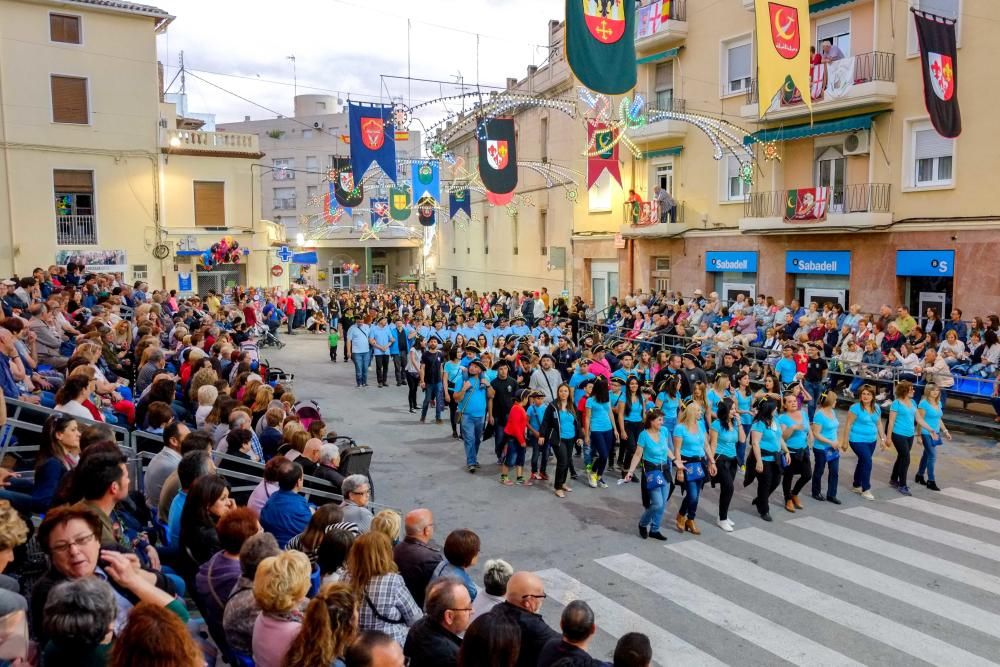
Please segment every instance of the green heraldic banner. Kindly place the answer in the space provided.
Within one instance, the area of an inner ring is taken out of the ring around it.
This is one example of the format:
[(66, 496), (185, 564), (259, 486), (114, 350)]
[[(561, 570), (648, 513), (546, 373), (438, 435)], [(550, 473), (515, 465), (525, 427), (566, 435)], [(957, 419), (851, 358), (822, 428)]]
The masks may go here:
[(635, 18), (635, 0), (566, 0), (566, 52), (568, 61), (575, 75), (584, 86), (594, 91), (609, 95), (623, 94), (635, 87), (637, 79), (637, 69), (634, 44)]

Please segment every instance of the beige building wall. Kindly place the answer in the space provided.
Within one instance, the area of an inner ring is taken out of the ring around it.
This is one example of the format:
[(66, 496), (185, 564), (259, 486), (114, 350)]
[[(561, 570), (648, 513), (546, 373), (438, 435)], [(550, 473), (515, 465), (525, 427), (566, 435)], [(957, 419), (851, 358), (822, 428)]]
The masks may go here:
[[(154, 34), (158, 25), (171, 19), (165, 12), (157, 17), (78, 4), (1, 0), (0, 5), (0, 257), (0, 271), (24, 273), (55, 261), (56, 225), (53, 185), (53, 169), (94, 170), (95, 203), (99, 224), (96, 249), (125, 249), (128, 264), (145, 264), (149, 258), (146, 245), (152, 238), (157, 151), (157, 70)], [(87, 78), (89, 121), (85, 126), (53, 123), (50, 78), (52, 74)], [(82, 45), (50, 42), (49, 12), (80, 16)]]
[[(0, 271), (26, 275), (35, 267), (52, 265), (58, 251), (123, 250), (127, 264), (120, 266), (125, 280), (145, 279), (155, 288), (177, 288), (178, 272), (198, 273), (193, 259), (174, 255), (176, 250), (207, 247), (228, 235), (251, 251), (242, 259), (244, 280), (256, 285), (269, 285), (272, 247), (284, 240), (284, 232), (260, 220), (261, 185), (252, 167), (263, 156), (254, 135), (180, 130), (175, 105), (160, 103), (155, 36), (174, 18), (159, 9), (127, 3), (35, 2), (0, 0)], [(60, 245), (54, 194), (54, 169), (91, 171), (93, 175), (93, 216), (74, 223), (87, 231)], [(50, 78), (54, 73), (87, 79), (88, 124), (53, 123)], [(225, 227), (209, 230), (195, 225), (193, 185), (195, 181), (225, 182)], [(49, 14), (78, 16), (81, 39), (79, 45), (50, 41)], [(161, 261), (152, 254), (157, 245), (167, 245), (167, 256)]]

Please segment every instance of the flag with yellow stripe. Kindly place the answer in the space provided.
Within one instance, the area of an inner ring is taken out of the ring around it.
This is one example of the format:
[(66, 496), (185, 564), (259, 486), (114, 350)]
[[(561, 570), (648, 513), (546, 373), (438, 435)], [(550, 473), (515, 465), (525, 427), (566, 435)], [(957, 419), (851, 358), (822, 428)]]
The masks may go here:
[[(763, 117), (769, 108), (773, 97), (790, 82), (792, 89), (810, 90), (809, 51), (810, 32), (808, 0), (755, 0), (757, 49), (757, 75), (759, 116)], [(811, 111), (812, 105), (810, 95), (804, 95), (802, 100)]]

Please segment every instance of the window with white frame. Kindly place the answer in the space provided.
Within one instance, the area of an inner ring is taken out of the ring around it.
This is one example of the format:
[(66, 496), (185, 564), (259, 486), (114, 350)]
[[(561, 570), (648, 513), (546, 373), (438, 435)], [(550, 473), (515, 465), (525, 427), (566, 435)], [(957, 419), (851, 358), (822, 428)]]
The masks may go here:
[(750, 86), (752, 73), (752, 46), (750, 37), (723, 42), (722, 48), (723, 86), (722, 94), (725, 96), (743, 92)]
[(590, 213), (601, 212), (607, 212), (611, 211), (612, 201), (612, 195), (611, 178), (608, 172), (605, 170), (590, 189), (588, 193), (588, 209)]
[[(955, 27), (956, 33), (957, 46), (961, 47), (961, 28), (962, 24), (960, 17), (962, 6), (962, 0), (909, 0), (909, 6), (922, 11), (944, 17), (958, 20)], [(912, 56), (919, 54), (919, 43), (916, 32), (915, 19), (911, 12), (907, 12), (907, 26), (908, 30), (907, 55)]]
[(307, 171), (317, 173), (319, 172), (319, 162), (317, 156), (306, 156), (306, 167)]
[(831, 20), (821, 23), (817, 22), (816, 31), (816, 52), (822, 55), (822, 48), (824, 43), (828, 41), (842, 53), (845, 58), (852, 56), (851, 47), (851, 20), (848, 15), (847, 17)]
[(294, 167), (295, 169), (295, 163), (294, 159), (273, 159), (273, 180), (294, 180), (295, 176)]
[(295, 187), (282, 187), (273, 189), (274, 198), (273, 205), (274, 209), (287, 210), (292, 210), (296, 208)]
[(726, 160), (725, 189), (724, 200), (731, 201), (743, 201), (745, 197), (749, 194), (749, 187), (742, 178), (740, 161), (734, 156), (730, 155)]
[(954, 140), (940, 136), (928, 120), (911, 125), (911, 183), (913, 187), (934, 187), (949, 186), (953, 184), (953, 164)]

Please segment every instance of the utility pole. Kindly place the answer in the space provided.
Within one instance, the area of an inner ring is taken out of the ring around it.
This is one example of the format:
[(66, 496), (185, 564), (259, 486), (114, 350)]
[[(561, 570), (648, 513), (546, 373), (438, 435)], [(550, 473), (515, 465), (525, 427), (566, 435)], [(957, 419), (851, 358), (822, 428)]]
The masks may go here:
[(184, 52), (182, 49), (179, 54), (180, 83), (181, 87), (180, 90), (180, 94), (183, 95), (186, 93), (186, 73), (184, 59)]

